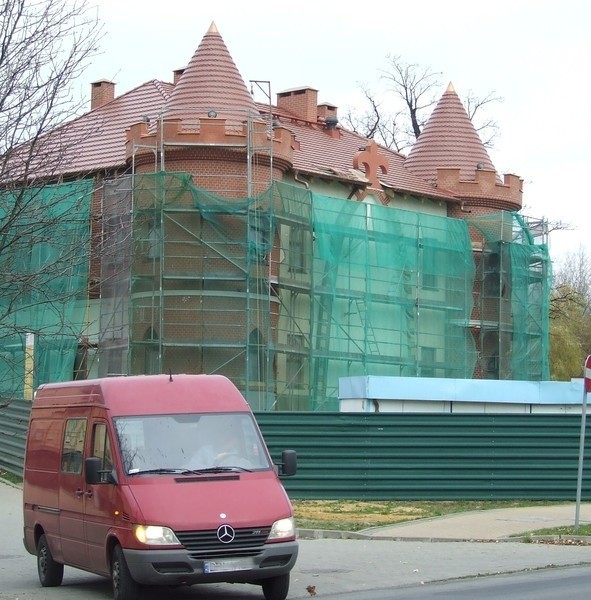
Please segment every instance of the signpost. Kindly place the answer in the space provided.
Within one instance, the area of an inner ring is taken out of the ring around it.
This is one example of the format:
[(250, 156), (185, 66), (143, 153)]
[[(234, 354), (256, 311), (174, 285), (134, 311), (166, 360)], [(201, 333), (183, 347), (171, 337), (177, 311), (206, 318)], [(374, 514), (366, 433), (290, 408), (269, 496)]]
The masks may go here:
[(586, 425), (587, 394), (591, 389), (591, 354), (586, 359), (584, 369), (584, 385), (582, 407), (579, 455), (576, 502), (575, 523), (575, 533), (578, 531), (579, 523), (582, 486), (582, 480), (584, 456)]

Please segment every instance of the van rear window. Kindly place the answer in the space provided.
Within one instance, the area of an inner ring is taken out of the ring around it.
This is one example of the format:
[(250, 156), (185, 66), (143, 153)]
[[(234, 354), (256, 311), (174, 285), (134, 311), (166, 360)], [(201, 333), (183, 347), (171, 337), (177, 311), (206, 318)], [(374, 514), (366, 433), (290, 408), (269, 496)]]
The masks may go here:
[(50, 471), (55, 473), (59, 470), (60, 460), (60, 452), (62, 433), (61, 434), (62, 421), (60, 420), (33, 418), (30, 425), (29, 438), (27, 454), (27, 468), (44, 471)]

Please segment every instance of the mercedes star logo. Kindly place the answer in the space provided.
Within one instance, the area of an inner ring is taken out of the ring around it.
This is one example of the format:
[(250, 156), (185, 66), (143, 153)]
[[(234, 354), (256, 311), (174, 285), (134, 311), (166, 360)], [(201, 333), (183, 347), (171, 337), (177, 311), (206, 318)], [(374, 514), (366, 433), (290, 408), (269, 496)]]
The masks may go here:
[(226, 544), (230, 543), (234, 540), (235, 536), (235, 530), (229, 525), (225, 524), (220, 526), (217, 530), (217, 536), (220, 542)]

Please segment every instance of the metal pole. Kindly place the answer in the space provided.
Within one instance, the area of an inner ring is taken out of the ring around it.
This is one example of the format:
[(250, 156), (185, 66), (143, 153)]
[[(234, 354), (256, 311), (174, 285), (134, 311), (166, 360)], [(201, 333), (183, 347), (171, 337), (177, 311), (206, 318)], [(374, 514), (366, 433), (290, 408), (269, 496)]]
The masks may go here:
[(576, 501), (575, 524), (575, 533), (578, 532), (580, 512), (580, 508), (582, 489), (582, 478), (583, 470), (586, 421), (587, 394), (591, 389), (591, 355), (588, 355), (585, 361), (584, 368), (584, 381), (582, 410), (579, 455)]
[(584, 387), (582, 409), (579, 454), (578, 471), (576, 499), (575, 523), (574, 528), (576, 534), (579, 526), (580, 509), (582, 488), (582, 480), (584, 455), (586, 420), (587, 396), (587, 392)]

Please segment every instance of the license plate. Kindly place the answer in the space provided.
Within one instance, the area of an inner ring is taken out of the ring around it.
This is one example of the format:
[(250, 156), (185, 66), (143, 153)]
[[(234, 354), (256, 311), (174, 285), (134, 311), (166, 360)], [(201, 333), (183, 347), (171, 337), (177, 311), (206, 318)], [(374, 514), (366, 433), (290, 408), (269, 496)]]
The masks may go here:
[(212, 573), (227, 572), (247, 570), (252, 569), (254, 566), (253, 560), (244, 558), (240, 559), (232, 559), (216, 561), (205, 561), (203, 568), (205, 573)]

